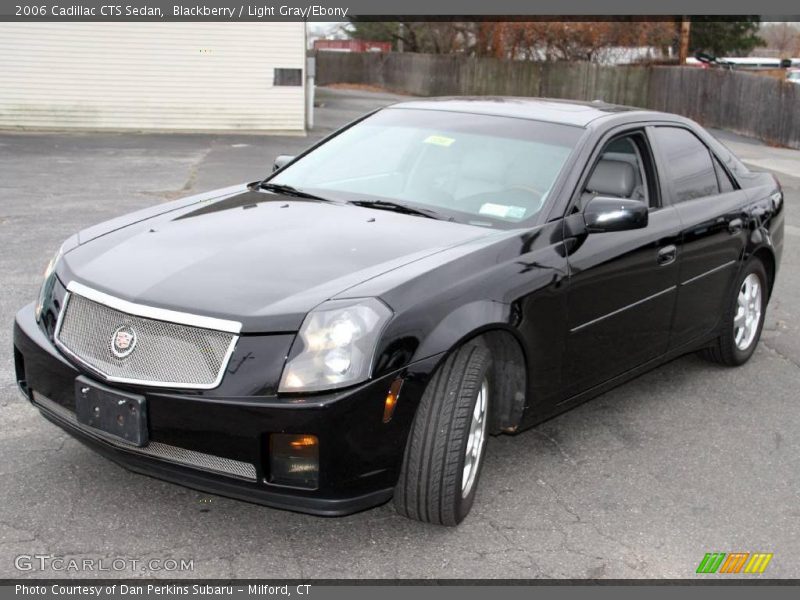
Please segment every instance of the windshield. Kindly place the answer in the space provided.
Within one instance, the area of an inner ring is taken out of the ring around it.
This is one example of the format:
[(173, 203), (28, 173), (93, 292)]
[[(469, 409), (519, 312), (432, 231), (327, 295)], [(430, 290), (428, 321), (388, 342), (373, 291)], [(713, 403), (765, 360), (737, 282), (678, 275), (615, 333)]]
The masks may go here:
[(270, 179), (270, 183), (286, 185), (331, 199), (364, 203), (371, 201), (391, 202), (434, 211), (440, 217), (478, 225), (508, 227), (535, 216), (543, 206), (557, 177), (583, 130), (572, 126), (512, 118), (432, 110), (390, 109), (380, 111), (334, 137)]

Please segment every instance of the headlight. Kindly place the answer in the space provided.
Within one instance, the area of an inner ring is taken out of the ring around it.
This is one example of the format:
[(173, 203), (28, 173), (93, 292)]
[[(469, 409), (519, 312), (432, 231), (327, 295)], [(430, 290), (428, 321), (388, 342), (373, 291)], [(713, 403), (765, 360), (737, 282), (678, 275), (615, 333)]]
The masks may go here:
[(43, 274), (43, 281), (40, 290), (37, 303), (35, 307), (35, 317), (37, 322), (40, 321), (41, 316), (47, 296), (51, 293), (55, 280), (54, 275), (55, 269), (64, 251), (64, 243), (62, 245), (47, 265)]
[(382, 329), (393, 313), (378, 298), (328, 301), (309, 313), (301, 326), (296, 343), (302, 343), (301, 351), (288, 361), (284, 369), (279, 388), (279, 392), (309, 392), (343, 387), (364, 381), (369, 378), (376, 346)]

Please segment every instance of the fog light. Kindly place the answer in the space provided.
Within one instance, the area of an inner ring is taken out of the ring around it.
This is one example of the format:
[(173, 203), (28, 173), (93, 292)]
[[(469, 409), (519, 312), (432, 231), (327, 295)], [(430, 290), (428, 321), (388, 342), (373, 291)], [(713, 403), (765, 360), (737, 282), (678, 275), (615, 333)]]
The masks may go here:
[(319, 448), (318, 439), (315, 435), (301, 434), (270, 434), (270, 483), (287, 486), (314, 489), (318, 487), (319, 469)]
[(397, 378), (392, 383), (386, 397), (385, 401), (383, 417), (383, 422), (388, 423), (392, 418), (399, 396), (402, 385), (404, 380), (401, 378)]

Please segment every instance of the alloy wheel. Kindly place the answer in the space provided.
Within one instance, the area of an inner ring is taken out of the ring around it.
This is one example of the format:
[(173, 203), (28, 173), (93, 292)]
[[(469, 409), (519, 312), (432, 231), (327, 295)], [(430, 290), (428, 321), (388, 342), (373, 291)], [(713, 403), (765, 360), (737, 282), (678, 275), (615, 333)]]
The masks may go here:
[(750, 273), (741, 284), (737, 298), (737, 308), (733, 323), (734, 331), (734, 341), (738, 349), (743, 351), (748, 349), (756, 336), (760, 324), (762, 307), (762, 287), (759, 277), (754, 273)]
[(475, 402), (475, 406), (472, 415), (468, 439), (466, 446), (462, 478), (462, 497), (466, 498), (470, 493), (475, 482), (486, 438), (488, 393), (488, 381), (484, 379)]

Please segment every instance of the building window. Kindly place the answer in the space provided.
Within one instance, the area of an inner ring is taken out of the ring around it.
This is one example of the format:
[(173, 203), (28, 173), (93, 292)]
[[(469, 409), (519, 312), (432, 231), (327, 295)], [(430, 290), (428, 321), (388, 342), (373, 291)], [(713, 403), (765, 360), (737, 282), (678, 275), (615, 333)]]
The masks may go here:
[(274, 68), (274, 86), (302, 86), (302, 69), (298, 68)]

